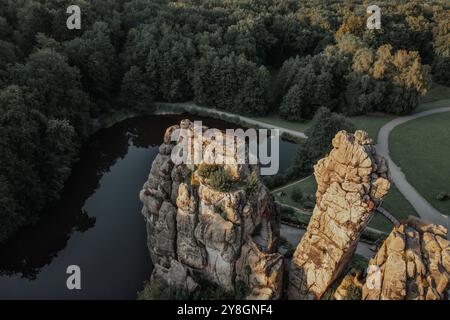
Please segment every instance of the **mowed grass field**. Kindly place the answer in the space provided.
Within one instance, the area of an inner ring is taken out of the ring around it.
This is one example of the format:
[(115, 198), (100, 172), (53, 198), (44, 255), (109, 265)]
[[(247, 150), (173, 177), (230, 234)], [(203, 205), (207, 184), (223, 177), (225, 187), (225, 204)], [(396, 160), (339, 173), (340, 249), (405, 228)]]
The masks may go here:
[[(384, 200), (382, 206), (394, 215), (398, 220), (406, 219), (409, 215), (418, 216), (415, 210), (394, 185), (392, 185), (388, 195)], [(315, 195), (317, 185), (314, 176), (311, 176), (303, 181), (287, 187), (278, 189), (273, 193), (276, 200), (282, 203), (304, 210), (303, 203), (297, 203), (291, 199), (291, 194), (294, 189), (299, 188), (301, 189), (304, 196), (311, 195)], [(384, 218), (380, 214), (376, 214), (369, 224), (370, 227), (389, 233), (393, 226)], [(284, 192), (284, 196), (281, 196), (280, 192)]]
[(350, 117), (350, 120), (355, 124), (356, 128), (362, 130), (366, 131), (369, 135), (369, 137), (373, 139), (374, 143), (377, 143), (378, 133), (382, 126), (390, 121), (396, 117), (392, 115), (382, 114), (371, 114), (367, 115)]
[[(406, 176), (407, 180), (414, 186), (419, 193), (437, 209), (443, 213), (450, 214), (450, 200), (444, 201), (438, 201), (436, 197), (441, 192), (446, 192), (450, 194), (450, 112), (433, 115), (410, 121), (396, 128), (391, 132), (389, 143), (390, 153), (393, 160), (402, 170)], [(450, 102), (446, 106), (450, 106)]]

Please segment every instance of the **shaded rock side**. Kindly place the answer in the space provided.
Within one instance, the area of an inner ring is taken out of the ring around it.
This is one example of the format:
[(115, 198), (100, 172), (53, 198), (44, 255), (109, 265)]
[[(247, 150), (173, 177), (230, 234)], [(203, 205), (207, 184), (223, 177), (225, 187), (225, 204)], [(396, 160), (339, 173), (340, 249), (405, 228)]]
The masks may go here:
[[(202, 164), (198, 165), (175, 165), (170, 158), (176, 143), (171, 141), (171, 137), (179, 128), (188, 130), (188, 137), (194, 137), (194, 125), (188, 120), (183, 120), (179, 125), (168, 128), (158, 154), (154, 161), (147, 181), (144, 185), (140, 195), (143, 206), (142, 212), (146, 221), (148, 246), (155, 268), (152, 275), (152, 280), (189, 292), (200, 290), (198, 285), (203, 282), (216, 284), (226, 291), (233, 292), (236, 286), (236, 281), (246, 287), (249, 298), (262, 299), (272, 299), (281, 297), (283, 267), (281, 256), (277, 253), (277, 244), (279, 236), (279, 208), (274, 202), (269, 191), (262, 183), (256, 166), (230, 164), (218, 166)], [(212, 182), (212, 175), (219, 173), (226, 176), (227, 183), (219, 188)], [(201, 136), (204, 151), (211, 142)], [(187, 137), (178, 136), (176, 142), (180, 142)], [(187, 142), (192, 148), (192, 142), (189, 138)], [(172, 278), (175, 271), (178, 277)]]
[(343, 272), (353, 256), (361, 233), (373, 215), (376, 207), (387, 193), (390, 187), (387, 164), (384, 158), (377, 155), (372, 141), (364, 131), (357, 131), (353, 134), (341, 131), (336, 134), (332, 142), (333, 147), (329, 154), (314, 166), (314, 173), (318, 186), (316, 194), (316, 203), (310, 223), (293, 256), (289, 275), (288, 294), (288, 299), (320, 299), (329, 287)]
[(439, 300), (448, 298), (447, 291), (449, 287), (450, 265), (450, 242), (446, 239), (447, 231), (443, 226), (422, 223), (418, 218), (411, 217), (398, 227), (394, 228), (377, 253), (375, 257), (370, 260), (366, 282), (363, 288), (363, 299), (370, 300)]

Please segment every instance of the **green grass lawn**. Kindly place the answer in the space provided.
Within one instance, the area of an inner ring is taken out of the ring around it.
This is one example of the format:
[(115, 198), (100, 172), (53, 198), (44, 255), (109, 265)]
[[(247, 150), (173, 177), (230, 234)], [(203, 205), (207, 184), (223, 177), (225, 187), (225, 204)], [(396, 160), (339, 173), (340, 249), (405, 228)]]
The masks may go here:
[[(297, 183), (293, 185), (278, 189), (274, 192), (274, 196), (276, 200), (282, 203), (301, 209), (303, 209), (303, 204), (295, 202), (291, 197), (291, 194), (294, 189), (299, 188), (301, 189), (304, 196), (315, 196), (317, 185), (314, 176), (310, 176), (305, 180), (301, 182)], [(282, 192), (286, 195), (281, 195)]]
[(416, 189), (419, 193), (437, 209), (446, 214), (450, 214), (450, 200), (444, 201), (438, 201), (436, 198), (440, 192), (446, 192), (450, 193), (450, 113), (442, 113), (414, 120), (404, 124), (398, 127), (391, 132), (389, 142), (391, 155), (395, 163), (401, 167), (408, 180)]
[(372, 115), (367, 115), (350, 117), (350, 119), (355, 125), (357, 129), (361, 129), (366, 131), (369, 135), (369, 137), (373, 139), (374, 143), (377, 143), (378, 133), (381, 127), (385, 124), (396, 117), (392, 115), (380, 114), (370, 114)]
[(433, 109), (438, 108), (445, 107), (449, 107), (450, 105), (450, 98), (446, 98), (448, 99), (444, 99), (430, 102), (420, 104), (414, 112), (415, 113), (417, 113)]
[[(406, 218), (410, 215), (418, 216), (415, 210), (394, 185), (393, 185), (388, 195), (383, 203), (383, 207), (391, 212), (397, 219), (401, 220)], [(317, 185), (314, 176), (310, 176), (305, 180), (297, 184), (280, 189), (274, 192), (274, 196), (276, 200), (282, 203), (304, 210), (302, 203), (298, 203), (292, 200), (290, 196), (292, 191), (297, 188), (301, 188), (303, 195), (314, 195), (317, 189)], [(370, 227), (386, 232), (390, 232), (392, 226), (385, 218), (378, 214), (376, 214), (369, 224)], [(286, 194), (283, 196), (279, 195), (282, 191)]]
[(421, 98), (421, 102), (418, 107), (414, 112), (415, 113), (421, 112), (435, 108), (446, 107), (450, 106), (450, 88), (442, 85), (437, 84), (433, 84), (432, 87), (425, 96)]
[(450, 87), (445, 86), (433, 83), (431, 88), (424, 97), (421, 98), (421, 103), (428, 103), (433, 102), (438, 100), (449, 99), (450, 97)]
[[(412, 215), (413, 216), (419, 216), (415, 210), (412, 206), (400, 192), (393, 183), (389, 192), (387, 196), (382, 203), (382, 207), (386, 209), (395, 216), (398, 220), (402, 220), (407, 218)], [(383, 231), (388, 232), (393, 228), (385, 218), (379, 214), (376, 214), (373, 218), (369, 224), (370, 227)]]

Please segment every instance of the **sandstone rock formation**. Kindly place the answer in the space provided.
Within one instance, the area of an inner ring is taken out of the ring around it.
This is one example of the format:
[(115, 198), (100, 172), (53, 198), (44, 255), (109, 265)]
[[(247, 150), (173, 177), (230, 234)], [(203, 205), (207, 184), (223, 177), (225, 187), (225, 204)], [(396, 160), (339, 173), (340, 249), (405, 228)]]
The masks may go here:
[[(261, 182), (256, 167), (246, 165), (228, 164), (219, 167), (205, 164), (196, 165), (174, 164), (170, 157), (176, 143), (171, 140), (171, 136), (180, 128), (188, 130), (190, 138), (194, 136), (193, 124), (188, 120), (183, 120), (180, 125), (168, 128), (158, 154), (153, 163), (148, 180), (144, 185), (140, 195), (143, 206), (142, 212), (146, 221), (148, 237), (148, 246), (154, 267), (151, 281), (192, 293), (203, 282), (213, 283), (228, 291), (233, 291), (237, 283), (246, 285), (248, 297), (256, 299), (276, 299), (281, 297), (282, 291), (283, 263), (282, 258), (277, 252), (277, 243), (279, 235), (279, 209), (273, 201), (269, 191)], [(226, 174), (226, 188), (218, 188), (213, 182), (211, 176), (217, 173)], [(202, 138), (203, 148), (212, 142)], [(178, 136), (177, 142), (181, 142), (184, 137)]]
[(314, 172), (318, 187), (316, 195), (316, 204), (309, 225), (294, 254), (289, 275), (288, 294), (288, 299), (320, 299), (329, 287), (345, 269), (354, 254), (360, 235), (372, 216), (376, 207), (387, 193), (390, 187), (387, 164), (384, 158), (377, 155), (372, 141), (364, 131), (356, 131), (353, 135), (341, 130), (332, 141), (333, 148), (329, 154), (314, 166)]
[(410, 218), (392, 231), (374, 258), (370, 260), (367, 279), (363, 289), (363, 299), (378, 300), (398, 300), (402, 299), (413, 300), (434, 300), (447, 299), (447, 292), (450, 275), (450, 242), (446, 239), (447, 229), (441, 226), (426, 224), (415, 218)]

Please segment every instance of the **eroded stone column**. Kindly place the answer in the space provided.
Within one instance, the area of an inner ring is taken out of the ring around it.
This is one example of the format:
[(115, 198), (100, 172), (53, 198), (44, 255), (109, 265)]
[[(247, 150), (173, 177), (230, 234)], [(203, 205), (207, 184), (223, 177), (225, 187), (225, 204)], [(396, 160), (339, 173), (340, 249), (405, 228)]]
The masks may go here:
[(288, 299), (320, 299), (332, 283), (345, 269), (354, 254), (360, 235), (374, 213), (375, 208), (387, 193), (390, 187), (387, 164), (384, 158), (377, 155), (372, 141), (364, 131), (357, 131), (353, 134), (341, 130), (332, 141), (333, 148), (327, 156), (319, 161), (314, 167), (314, 173), (318, 186), (314, 211), (306, 232), (302, 238), (293, 256), (289, 275), (288, 294)]

